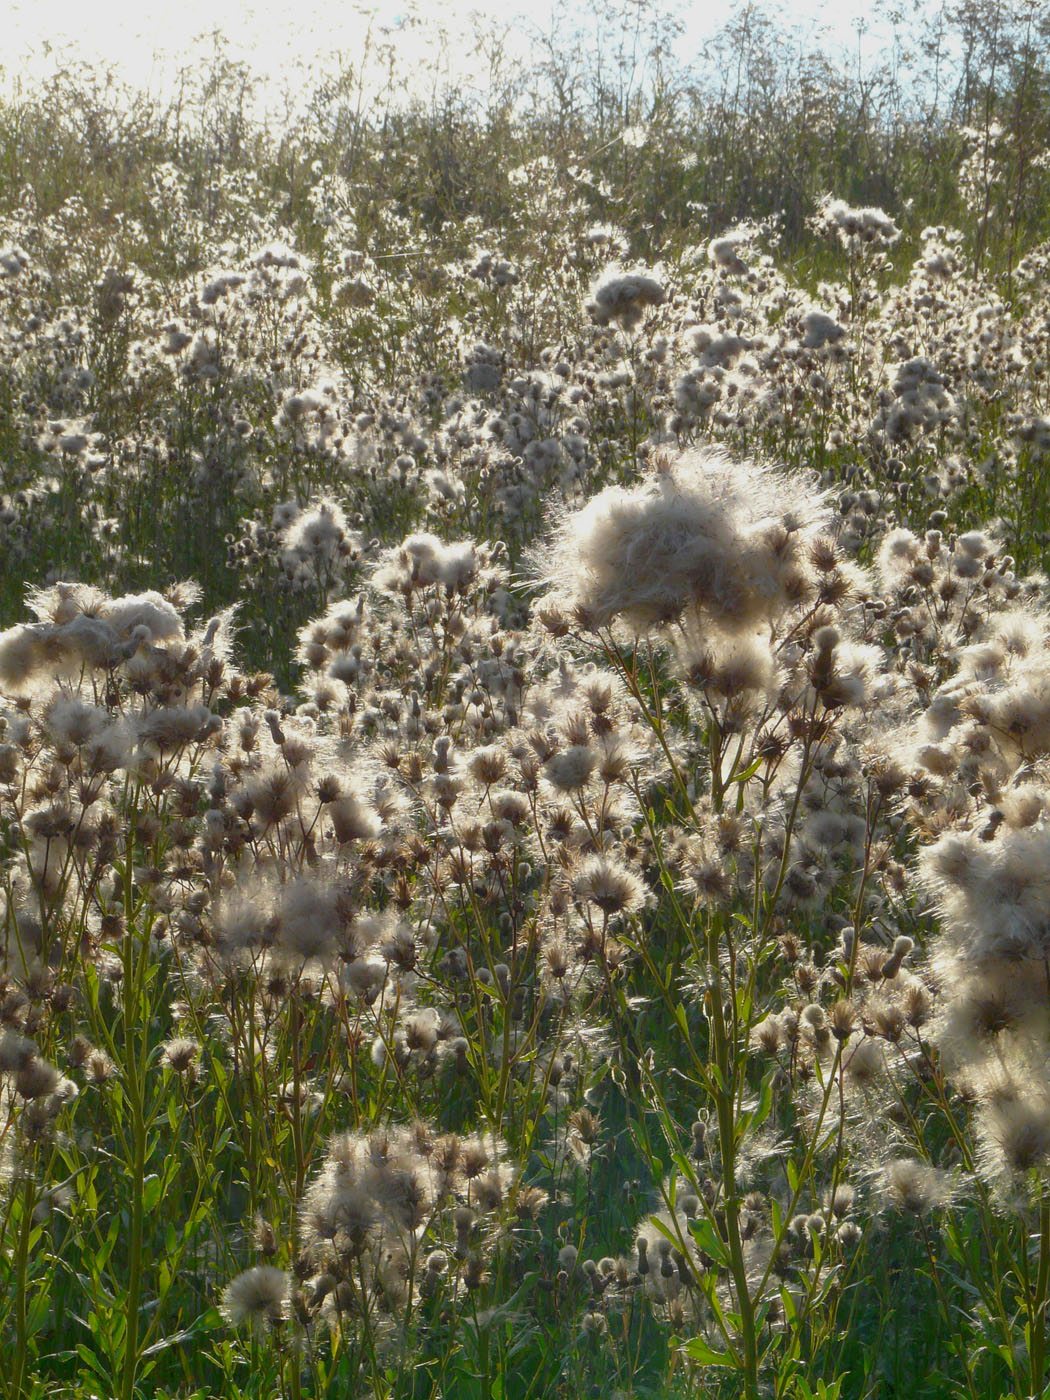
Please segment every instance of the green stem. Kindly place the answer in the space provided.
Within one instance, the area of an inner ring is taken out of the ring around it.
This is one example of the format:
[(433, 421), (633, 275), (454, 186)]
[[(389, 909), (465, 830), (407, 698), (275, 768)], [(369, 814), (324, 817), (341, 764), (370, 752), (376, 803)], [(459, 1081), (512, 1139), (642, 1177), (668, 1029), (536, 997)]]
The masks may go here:
[(13, 1377), (9, 1393), (13, 1400), (22, 1398), (28, 1349), (27, 1300), (27, 1282), (30, 1246), (35, 1205), (35, 1183), (31, 1176), (26, 1177), (23, 1192), (22, 1216), (20, 1221), (16, 1257), (16, 1275), (15, 1320), (16, 1342)]
[(125, 1307), (125, 1330), (123, 1364), (119, 1400), (133, 1400), (138, 1359), (140, 1303), (142, 1281), (144, 1220), (143, 1199), (146, 1153), (146, 1135), (140, 1091), (142, 1085), (136, 1084), (134, 1093), (127, 1094), (133, 1116), (134, 1157), (131, 1181), (131, 1217), (130, 1262)]
[[(132, 1152), (129, 1186), (131, 1208), (128, 1281), (125, 1297), (125, 1329), (119, 1400), (133, 1400), (140, 1345), (139, 1330), (143, 1273), (144, 1207), (145, 1170), (148, 1152), (145, 1104), (150, 1015), (143, 1007), (148, 993), (146, 985), (150, 956), (150, 922), (144, 911), (135, 910), (132, 867), (133, 839), (129, 837), (124, 873), (124, 907), (126, 930), (123, 945), (123, 1028), (126, 1096)], [(136, 916), (141, 912), (141, 928), (136, 929)]]
[(726, 1228), (730, 1270), (733, 1280), (741, 1322), (741, 1359), (743, 1363), (745, 1394), (749, 1400), (758, 1400), (758, 1353), (754, 1306), (749, 1288), (743, 1246), (739, 1228), (739, 1200), (736, 1184), (736, 1161), (737, 1131), (735, 1113), (735, 1080), (733, 1047), (724, 1014), (720, 959), (721, 943), (720, 934), (721, 920), (713, 915), (708, 926), (707, 943), (712, 1051), (715, 1068), (715, 1103), (725, 1196)]
[(1040, 1204), (1038, 1267), (1030, 1311), (1030, 1348), (1031, 1394), (1039, 1398), (1043, 1393), (1045, 1365), (1046, 1320), (1045, 1316), (1050, 1282), (1050, 1196), (1043, 1192)]

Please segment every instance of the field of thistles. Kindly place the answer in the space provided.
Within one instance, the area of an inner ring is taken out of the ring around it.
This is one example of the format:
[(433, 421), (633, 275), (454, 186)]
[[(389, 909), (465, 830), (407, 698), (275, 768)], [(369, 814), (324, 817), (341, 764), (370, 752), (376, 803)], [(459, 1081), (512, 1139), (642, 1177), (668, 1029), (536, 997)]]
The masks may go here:
[[(367, 120), (338, 89), (278, 134), (244, 119), (230, 72), (217, 71), (188, 116), (71, 77), (0, 105), (0, 1389), (2, 1400), (546, 1400), (1043, 1398), (1050, 1383), (1050, 584), (1050, 121), (1031, 97), (1048, 79), (1009, 25), (976, 36), (954, 109), (909, 124), (903, 107), (848, 129), (849, 80), (834, 75), (734, 109), (752, 164), (727, 137), (725, 105), (647, 88), (580, 107), (396, 108)], [(999, 43), (1009, 79), (978, 66)], [(805, 111), (813, 148), (794, 151)]]

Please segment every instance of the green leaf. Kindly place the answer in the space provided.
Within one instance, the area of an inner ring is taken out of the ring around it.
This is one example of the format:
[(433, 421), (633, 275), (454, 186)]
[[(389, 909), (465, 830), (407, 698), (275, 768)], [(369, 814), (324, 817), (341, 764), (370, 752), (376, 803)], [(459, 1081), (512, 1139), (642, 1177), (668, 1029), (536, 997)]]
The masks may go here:
[(141, 1358), (153, 1357), (173, 1346), (179, 1345), (193, 1338), (200, 1329), (199, 1324), (190, 1328), (186, 1328), (162, 1338), (146, 1348), (140, 1354)]
[(51, 1301), (49, 1289), (43, 1286), (35, 1294), (29, 1307), (26, 1320), (26, 1328), (31, 1337), (40, 1331), (51, 1312)]
[(226, 1325), (220, 1313), (216, 1307), (212, 1306), (197, 1320), (196, 1331), (210, 1331), (220, 1329), (224, 1331)]
[(103, 1363), (93, 1350), (84, 1343), (78, 1343), (76, 1348), (81, 1360), (104, 1382), (109, 1382), (109, 1375)]
[(685, 1342), (682, 1349), (685, 1355), (703, 1365), (707, 1366), (734, 1369), (737, 1363), (731, 1353), (715, 1351), (703, 1338), (695, 1337)]
[(703, 1216), (690, 1222), (690, 1231), (700, 1250), (710, 1257), (717, 1263), (724, 1266), (728, 1263), (728, 1250), (712, 1222)]
[(768, 1117), (772, 1109), (774, 1096), (773, 1075), (769, 1075), (763, 1083), (759, 1098), (754, 1108), (741, 1116), (741, 1137), (746, 1132), (752, 1132), (761, 1127)]
[(87, 1212), (93, 1215), (98, 1211), (98, 1198), (95, 1183), (95, 1170), (81, 1174), (85, 1183), (82, 1187), (78, 1182), (78, 1195)]
[(154, 1174), (146, 1178), (143, 1184), (142, 1195), (144, 1214), (149, 1215), (154, 1211), (159, 1203), (163, 1192), (162, 1182), (158, 1176)]
[(111, 1221), (105, 1238), (96, 1250), (94, 1256), (94, 1261), (99, 1273), (105, 1268), (120, 1233), (120, 1220), (115, 1216)]
[(751, 779), (759, 770), (765, 760), (760, 757), (752, 762), (748, 767), (740, 772), (733, 775), (730, 781), (735, 783), (742, 784)]
[(783, 1235), (784, 1231), (783, 1213), (779, 1205), (775, 1199), (771, 1198), (770, 1202), (771, 1224), (773, 1239), (779, 1243)]

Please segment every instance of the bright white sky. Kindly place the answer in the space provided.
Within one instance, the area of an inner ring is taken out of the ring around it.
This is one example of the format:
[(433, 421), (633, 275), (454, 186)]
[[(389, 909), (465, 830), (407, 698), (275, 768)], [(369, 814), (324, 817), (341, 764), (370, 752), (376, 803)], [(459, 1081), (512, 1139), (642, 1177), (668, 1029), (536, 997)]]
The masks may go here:
[[(359, 59), (366, 36), (394, 45), (403, 68), (418, 73), (433, 66), (436, 52), (434, 33), (439, 26), (451, 35), (444, 71), (459, 82), (483, 84), (484, 63), (470, 56), (473, 13), (501, 23), (508, 31), (508, 47), (527, 54), (533, 30), (552, 31), (552, 15), (587, 13), (586, 0), (513, 0), (498, 6), (473, 0), (394, 0), (387, 4), (355, 0), (104, 0), (93, 6), (82, 0), (8, 0), (0, 59), (0, 80), (6, 88), (21, 77), (41, 77), (73, 59), (111, 65), (124, 81), (159, 95), (167, 90), (172, 74), (195, 53), (205, 57), (214, 48), (200, 37), (217, 29), (227, 41), (229, 58), (248, 61), (277, 99), (283, 87), (302, 90), (304, 75), (340, 54), (352, 61)], [(857, 50), (856, 22), (870, 7), (866, 0), (777, 0), (768, 7), (781, 21), (823, 32), (830, 45)], [(684, 44), (689, 52), (740, 10), (744, 0), (649, 0), (654, 11), (671, 9), (687, 22)], [(880, 38), (874, 32), (864, 39), (865, 57), (875, 58)]]

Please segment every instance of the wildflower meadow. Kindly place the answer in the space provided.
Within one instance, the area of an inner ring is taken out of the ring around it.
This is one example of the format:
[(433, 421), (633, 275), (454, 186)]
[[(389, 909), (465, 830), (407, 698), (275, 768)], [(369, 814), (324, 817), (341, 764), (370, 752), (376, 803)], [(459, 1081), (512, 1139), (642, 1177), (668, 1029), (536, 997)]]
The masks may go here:
[(0, 1394), (4, 1400), (914, 1400), (1043, 1400), (1050, 1392), (1050, 547), (1050, 6), (970, 0), (936, 11), (914, 52), (861, 77), (744, 7), (693, 69), (640, 5), (605, 7), (606, 62), (552, 41), (529, 75), (499, 69), (483, 97), (364, 92), (349, 67), (281, 124), (250, 114), (248, 74), (220, 56), (169, 105), (76, 70), (0, 98)]

